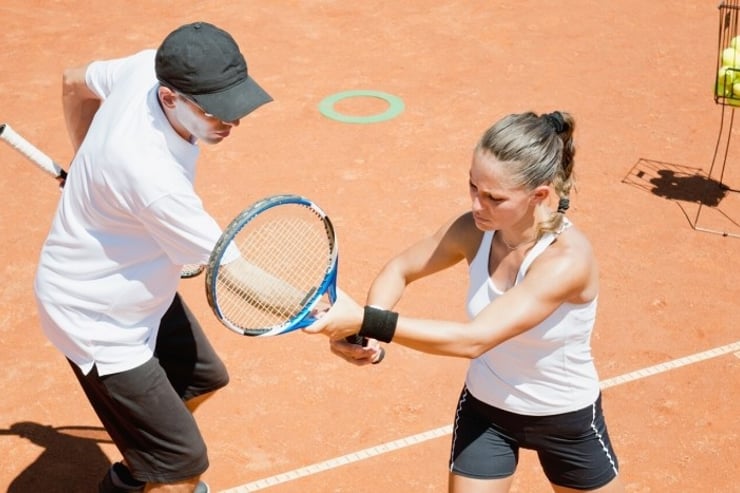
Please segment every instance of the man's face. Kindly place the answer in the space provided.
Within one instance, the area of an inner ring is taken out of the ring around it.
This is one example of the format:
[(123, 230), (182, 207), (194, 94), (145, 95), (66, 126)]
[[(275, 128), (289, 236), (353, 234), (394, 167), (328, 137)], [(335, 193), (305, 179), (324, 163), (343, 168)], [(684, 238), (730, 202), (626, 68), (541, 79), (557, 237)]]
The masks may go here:
[(240, 120), (226, 122), (208, 113), (188, 97), (178, 93), (173, 113), (179, 124), (189, 135), (187, 138), (192, 141), (198, 140), (210, 144), (215, 144), (220, 142), (229, 135), (232, 128), (239, 125)]

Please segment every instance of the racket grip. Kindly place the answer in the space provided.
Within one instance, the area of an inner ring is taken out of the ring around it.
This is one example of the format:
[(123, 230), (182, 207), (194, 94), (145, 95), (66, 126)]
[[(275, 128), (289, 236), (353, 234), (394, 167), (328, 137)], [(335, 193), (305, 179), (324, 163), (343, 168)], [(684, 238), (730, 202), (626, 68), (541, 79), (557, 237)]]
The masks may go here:
[(368, 342), (367, 338), (363, 337), (358, 334), (354, 334), (356, 335), (349, 336), (345, 338), (346, 341), (352, 344), (360, 345), (364, 347), (367, 346)]
[(58, 164), (51, 159), (51, 158), (12, 129), (9, 124), (3, 123), (0, 126), (0, 140), (3, 140), (29, 160), (35, 164), (44, 171), (58, 179), (65, 180), (67, 175), (66, 171)]

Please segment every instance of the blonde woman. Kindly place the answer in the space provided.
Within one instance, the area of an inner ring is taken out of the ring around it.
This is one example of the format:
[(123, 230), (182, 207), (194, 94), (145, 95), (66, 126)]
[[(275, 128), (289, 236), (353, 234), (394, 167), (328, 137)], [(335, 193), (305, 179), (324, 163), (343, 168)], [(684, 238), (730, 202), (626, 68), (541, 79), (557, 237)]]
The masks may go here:
[[(394, 342), (425, 353), (470, 358), (470, 365), (455, 413), (449, 472), (449, 491), (456, 493), (501, 493), (509, 491), (521, 448), (536, 450), (543, 469), (555, 492), (622, 492), (617, 459), (611, 444), (602, 411), (599, 382), (589, 344), (596, 316), (599, 284), (598, 268), (588, 239), (566, 217), (573, 180), (575, 122), (570, 114), (558, 111), (547, 114), (522, 113), (506, 116), (486, 131), (474, 149), (469, 175), (471, 210), (441, 226), (434, 234), (415, 243), (386, 264), (370, 288), (364, 309), (342, 291), (336, 304), (305, 332), (329, 335), (333, 352), (358, 363), (372, 362), (379, 353), (377, 341)], [(469, 265), (470, 282), (467, 297), (468, 322), (415, 319), (391, 311), (409, 283), (464, 261)], [(347, 343), (344, 338), (358, 332), (372, 341), (366, 348)]]

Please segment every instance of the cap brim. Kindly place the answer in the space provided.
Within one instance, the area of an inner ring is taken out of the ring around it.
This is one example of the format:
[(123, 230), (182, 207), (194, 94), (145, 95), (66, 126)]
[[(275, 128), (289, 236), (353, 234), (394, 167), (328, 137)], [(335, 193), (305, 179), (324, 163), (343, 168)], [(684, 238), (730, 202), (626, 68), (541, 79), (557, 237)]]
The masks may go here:
[(249, 77), (242, 82), (223, 91), (216, 93), (193, 95), (189, 95), (202, 109), (220, 119), (224, 121), (234, 121), (244, 117), (261, 106), (273, 100), (271, 96), (263, 89), (250, 77)]

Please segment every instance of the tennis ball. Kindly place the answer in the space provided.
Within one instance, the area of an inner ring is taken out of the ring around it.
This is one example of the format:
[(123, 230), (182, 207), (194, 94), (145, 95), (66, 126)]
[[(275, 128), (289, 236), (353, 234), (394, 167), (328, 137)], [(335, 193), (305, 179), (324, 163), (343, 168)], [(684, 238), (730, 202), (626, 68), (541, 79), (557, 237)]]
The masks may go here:
[(722, 62), (722, 66), (736, 68), (740, 68), (740, 52), (736, 51), (735, 48), (729, 47), (723, 50), (721, 58)]
[(730, 90), (725, 92), (725, 102), (730, 105), (735, 107), (740, 106), (740, 80), (736, 79), (731, 86), (727, 86)]
[(740, 36), (736, 36), (732, 38), (729, 44), (730, 47), (735, 48), (735, 49), (740, 48)]
[(734, 82), (732, 86), (732, 93), (731, 97), (740, 99), (740, 82)]
[(724, 67), (724, 66), (719, 69), (718, 73), (716, 91), (716, 95), (722, 97), (729, 96), (732, 92), (734, 88), (733, 86), (738, 72), (729, 67)]

